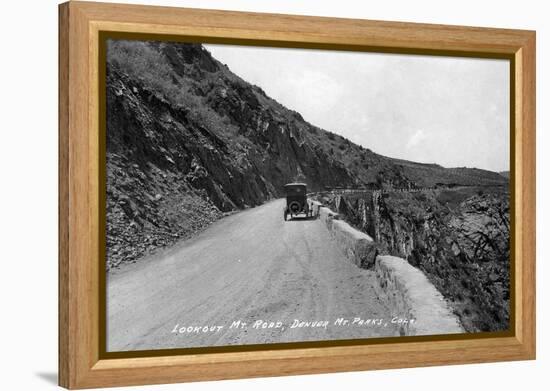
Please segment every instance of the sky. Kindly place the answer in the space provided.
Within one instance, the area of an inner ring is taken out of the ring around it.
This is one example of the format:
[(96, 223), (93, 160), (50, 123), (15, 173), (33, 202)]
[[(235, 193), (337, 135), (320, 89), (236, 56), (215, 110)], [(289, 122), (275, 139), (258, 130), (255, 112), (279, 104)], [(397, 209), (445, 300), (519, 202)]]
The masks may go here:
[(300, 49), (255, 47), (204, 44), (214, 57), (243, 79), (262, 88), (268, 95), (287, 107), (300, 113), (305, 120), (317, 126), (341, 135), (382, 155), (427, 163), (436, 163), (446, 167), (474, 167), (497, 171), (509, 171), (509, 62), (505, 60), (332, 51)]

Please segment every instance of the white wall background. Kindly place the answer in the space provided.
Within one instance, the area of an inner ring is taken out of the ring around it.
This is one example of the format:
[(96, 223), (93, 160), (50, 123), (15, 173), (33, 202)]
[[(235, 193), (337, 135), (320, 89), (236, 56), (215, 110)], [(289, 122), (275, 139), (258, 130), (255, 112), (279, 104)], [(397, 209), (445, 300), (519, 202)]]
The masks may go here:
[[(3, 364), (0, 388), (10, 390), (39, 390), (55, 388), (57, 365), (57, 0), (28, 0), (4, 2), (0, 6), (2, 18), (1, 28), (0, 93), (1, 104), (0, 129), (1, 134), (0, 153), (1, 181), (0, 202), (1, 284), (0, 356)], [(538, 289), (538, 360), (534, 362), (520, 362), (304, 376), (146, 387), (139, 389), (170, 390), (212, 390), (343, 389), (465, 390), (469, 389), (494, 390), (541, 389), (537, 384), (547, 379), (550, 366), (548, 339), (549, 306), (543, 302), (548, 298), (550, 279), (547, 263), (550, 251), (547, 239), (550, 233), (548, 191), (550, 187), (550, 177), (546, 171), (550, 164), (550, 137), (547, 131), (549, 98), (548, 71), (550, 67), (548, 52), (550, 34), (544, 2), (534, 0), (512, 1), (490, 1), (468, 0), (445, 2), (434, 0), (399, 1), (305, 0), (182, 0), (178, 1), (158, 0), (139, 1), (135, 3), (343, 17), (529, 29), (537, 30), (538, 70), (537, 102), (538, 106), (537, 173)]]

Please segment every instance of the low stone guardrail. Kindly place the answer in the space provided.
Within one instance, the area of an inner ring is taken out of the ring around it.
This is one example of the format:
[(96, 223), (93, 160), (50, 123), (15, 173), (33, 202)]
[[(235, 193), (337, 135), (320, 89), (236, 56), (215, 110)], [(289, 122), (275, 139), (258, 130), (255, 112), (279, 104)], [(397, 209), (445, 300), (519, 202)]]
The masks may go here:
[(409, 321), (400, 323), (400, 334), (405, 335), (429, 335), (463, 333), (464, 331), (457, 317), (448, 306), (444, 298), (422, 271), (414, 267), (401, 257), (387, 256), (377, 256), (374, 269), (381, 291), (386, 298), (388, 306), (392, 312), (392, 316)]
[(380, 249), (380, 245), (372, 239), (369, 235), (354, 228), (340, 218), (339, 214), (334, 212), (330, 209), (321, 205), (319, 202), (312, 201), (317, 204), (313, 208), (313, 213), (318, 216), (321, 221), (325, 224), (331, 236), (335, 241), (337, 245), (346, 255), (347, 259), (359, 267), (369, 269), (373, 267), (375, 262), (376, 257), (379, 253)]
[(404, 259), (387, 255), (379, 255), (382, 247), (368, 235), (354, 228), (340, 218), (339, 214), (334, 212), (317, 201), (309, 201), (314, 215), (318, 217), (327, 228), (336, 245), (343, 251), (347, 259), (359, 267), (373, 270), (377, 280), (380, 297), (385, 299), (392, 316), (401, 320), (400, 324), (400, 335), (428, 335), (462, 333), (464, 332), (457, 317), (449, 307), (441, 294), (427, 278), (423, 272), (411, 265)]

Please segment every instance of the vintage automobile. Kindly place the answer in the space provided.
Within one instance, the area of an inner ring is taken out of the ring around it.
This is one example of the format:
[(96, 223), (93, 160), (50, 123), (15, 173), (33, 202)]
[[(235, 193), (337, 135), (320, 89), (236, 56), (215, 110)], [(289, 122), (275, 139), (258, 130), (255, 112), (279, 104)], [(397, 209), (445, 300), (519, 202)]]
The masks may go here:
[(299, 214), (303, 214), (307, 217), (312, 217), (312, 211), (308, 203), (307, 196), (307, 187), (305, 183), (290, 183), (283, 186), (286, 194), (286, 205), (284, 209), (284, 220), (287, 221), (289, 214), (291, 219)]

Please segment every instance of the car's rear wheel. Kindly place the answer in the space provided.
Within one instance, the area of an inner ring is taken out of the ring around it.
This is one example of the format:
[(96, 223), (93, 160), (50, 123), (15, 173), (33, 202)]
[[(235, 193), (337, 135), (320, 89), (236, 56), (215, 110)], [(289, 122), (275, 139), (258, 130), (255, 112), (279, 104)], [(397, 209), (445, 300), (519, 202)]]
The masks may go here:
[(293, 201), (289, 204), (288, 208), (291, 215), (297, 214), (300, 213), (301, 209), (302, 209), (300, 203), (297, 201)]

